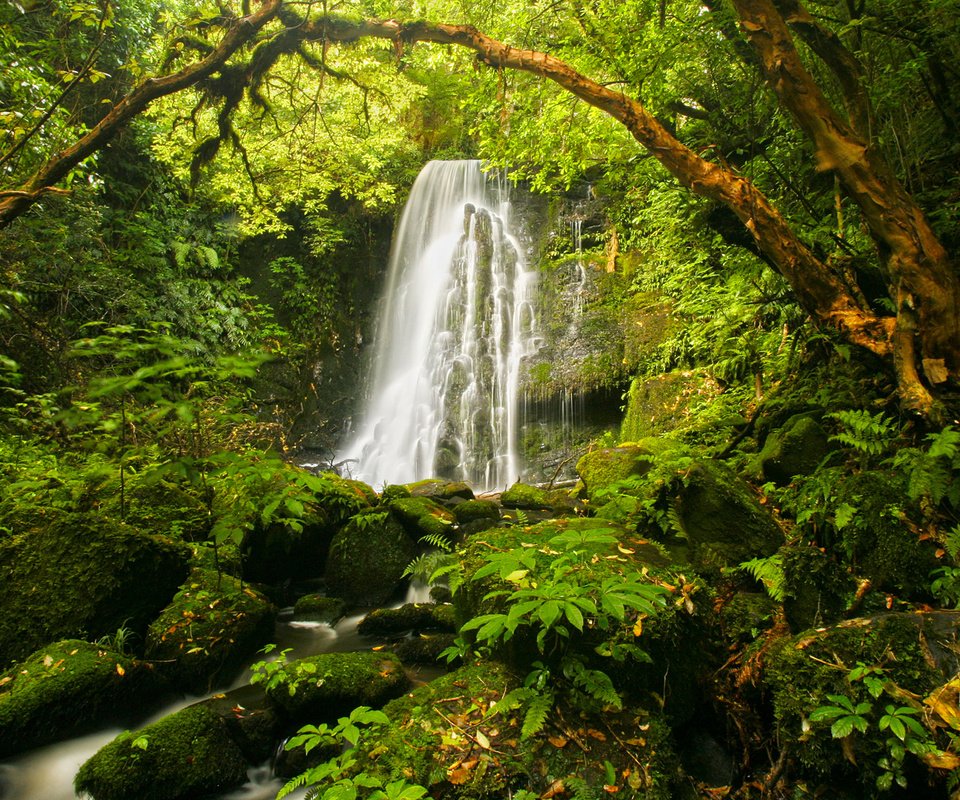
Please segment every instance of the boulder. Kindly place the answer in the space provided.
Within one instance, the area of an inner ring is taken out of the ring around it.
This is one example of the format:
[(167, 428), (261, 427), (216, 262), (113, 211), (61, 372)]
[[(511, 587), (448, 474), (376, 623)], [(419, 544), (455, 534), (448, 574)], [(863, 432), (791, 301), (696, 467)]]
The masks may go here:
[(455, 498), (470, 500), (475, 498), (471, 488), (465, 483), (461, 481), (453, 481), (437, 478), (432, 478), (405, 485), (412, 497), (427, 497), (443, 501), (453, 500)]
[(108, 647), (73, 639), (46, 646), (0, 676), (0, 760), (24, 750), (71, 737), (111, 720), (118, 720), (126, 713), (133, 711), (157, 691), (158, 685), (152, 666), (123, 655)]
[(234, 577), (203, 567), (195, 567), (172, 601), (149, 627), (146, 640), (146, 657), (159, 662), (163, 674), (178, 688), (195, 692), (208, 691), (212, 686), (229, 682), (240, 670), (249, 657), (272, 638), (277, 610), (265, 597)]
[(310, 594), (299, 598), (294, 605), (294, 617), (298, 619), (305, 619), (332, 624), (345, 615), (346, 605), (342, 599), (316, 594)]
[(683, 428), (693, 420), (695, 410), (700, 406), (711, 401), (721, 390), (716, 381), (709, 376), (693, 371), (679, 370), (650, 378), (635, 378), (629, 388), (626, 411), (621, 429), (621, 440), (627, 442), (659, 435)]
[(414, 631), (436, 630), (451, 632), (456, 630), (454, 607), (448, 604), (418, 603), (409, 603), (397, 608), (376, 609), (361, 620), (357, 631), (363, 635), (378, 636), (388, 636)]
[(399, 587), (406, 567), (416, 555), (418, 548), (399, 522), (387, 511), (376, 510), (359, 513), (333, 538), (326, 566), (326, 585), (329, 593), (344, 600), (350, 605), (371, 607), (383, 605)]
[(231, 737), (220, 715), (206, 704), (198, 704), (186, 708), (136, 732), (124, 732), (83, 764), (75, 779), (75, 790), (89, 795), (95, 800), (184, 800), (222, 792), (241, 785), (246, 781), (246, 764), (241, 748)]
[(611, 448), (601, 448), (590, 451), (579, 460), (576, 468), (582, 482), (587, 497), (594, 501), (598, 493), (614, 484), (628, 479), (634, 476), (642, 476), (649, 471), (653, 460), (666, 453), (682, 449), (682, 444), (668, 439), (648, 438), (638, 442), (632, 442)]
[(703, 566), (735, 566), (752, 558), (771, 556), (783, 544), (784, 536), (774, 519), (762, 506), (747, 483), (722, 462), (704, 459), (692, 463), (683, 473), (677, 498), (677, 513), (690, 549), (689, 556), (694, 562)]
[(406, 530), (411, 537), (418, 541), (423, 538), (440, 539), (450, 542), (454, 535), (456, 520), (453, 514), (435, 501), (425, 496), (412, 496), (408, 498), (399, 498), (389, 502), (389, 508)]
[(482, 522), (488, 522), (493, 526), (500, 520), (500, 509), (497, 503), (489, 500), (467, 500), (453, 507), (452, 512), (459, 525), (465, 525)]
[(117, 521), (91, 512), (57, 515), (48, 523), (0, 540), (0, 666), (19, 660), (46, 644), (70, 637), (100, 638), (125, 628), (142, 638), (149, 623), (167, 605), (188, 573), (190, 548), (162, 537), (143, 534)]
[(344, 653), (327, 653), (287, 663), (271, 676), (267, 690), (268, 698), (293, 724), (331, 722), (360, 705), (378, 708), (389, 700), (402, 694), (410, 684), (398, 658), (392, 654), (379, 652), (348, 652)]
[(782, 427), (771, 432), (767, 437), (763, 448), (756, 458), (751, 471), (759, 478), (782, 485), (788, 484), (796, 475), (810, 475), (823, 460), (834, 448), (830, 441), (827, 433), (818, 421), (815, 414), (808, 413), (791, 416)]

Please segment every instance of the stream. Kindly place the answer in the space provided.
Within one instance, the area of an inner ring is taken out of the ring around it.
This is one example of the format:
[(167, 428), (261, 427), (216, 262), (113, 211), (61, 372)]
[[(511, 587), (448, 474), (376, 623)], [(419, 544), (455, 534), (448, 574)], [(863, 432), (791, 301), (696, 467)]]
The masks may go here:
[[(80, 766), (98, 750), (122, 732), (122, 728), (114, 726), (83, 736), (32, 750), (0, 764), (0, 800), (74, 800), (78, 797), (73, 788), (73, 779)], [(357, 626), (366, 613), (345, 617), (334, 625), (293, 618), (292, 607), (281, 611), (276, 624), (274, 641), (278, 646), (275, 652), (290, 648), (289, 661), (323, 653), (365, 650), (379, 642), (357, 633)], [(248, 769), (248, 782), (242, 787), (219, 796), (219, 800), (272, 800), (283, 784), (283, 780), (274, 777), (269, 764), (261, 764)], [(215, 691), (203, 696), (182, 696), (150, 714), (132, 722), (131, 729), (139, 729), (207, 697), (248, 684), (252, 672), (247, 667), (229, 687), (218, 687)], [(421, 586), (411, 586), (403, 602), (429, 602), (428, 590)], [(306, 794), (305, 788), (287, 796), (297, 800)], [(251, 663), (264, 659), (259, 654)]]

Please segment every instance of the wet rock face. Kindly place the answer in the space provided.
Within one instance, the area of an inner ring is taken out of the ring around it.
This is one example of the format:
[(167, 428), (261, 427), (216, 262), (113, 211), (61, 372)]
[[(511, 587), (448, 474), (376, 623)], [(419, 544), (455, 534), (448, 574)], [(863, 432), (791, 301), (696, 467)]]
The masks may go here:
[(124, 626), (141, 637), (150, 621), (165, 607), (187, 575), (190, 548), (158, 536), (145, 535), (119, 522), (90, 513), (60, 515), (36, 528), (0, 540), (0, 666), (23, 658), (41, 646), (63, 638), (83, 636), (93, 639), (112, 634)]
[(794, 476), (811, 474), (826, 456), (835, 448), (830, 442), (827, 433), (817, 420), (815, 413), (805, 413), (790, 417), (781, 428), (773, 431), (768, 435), (762, 450), (758, 455), (752, 468), (757, 477), (767, 481), (772, 481), (780, 485), (787, 485)]

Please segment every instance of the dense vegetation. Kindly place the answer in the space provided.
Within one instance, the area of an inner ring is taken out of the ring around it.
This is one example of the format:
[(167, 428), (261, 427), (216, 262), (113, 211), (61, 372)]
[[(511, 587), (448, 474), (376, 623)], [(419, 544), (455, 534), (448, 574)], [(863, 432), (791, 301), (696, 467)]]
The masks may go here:
[[(359, 746), (302, 774), (342, 797), (497, 796), (777, 797), (950, 796), (959, 770), (954, 608), (960, 608), (960, 274), (960, 98), (960, 5), (954, 0), (645, 0), (500, 4), (358, 0), (335, 4), (158, 0), (8, 0), (0, 8), (0, 670), (0, 731), (31, 730), (30, 745), (63, 738), (110, 703), (78, 704), (71, 685), (127, 703), (170, 687), (201, 688), (221, 680), (267, 639), (277, 603), (292, 602), (290, 582), (324, 573), (331, 587), (354, 567), (381, 571), (368, 588), (347, 577), (339, 596), (360, 606), (371, 587), (390, 593), (422, 534), (438, 550), (410, 568), (452, 587), (461, 629), (444, 653), (461, 670), (371, 712), (396, 693), (344, 692), (335, 715), (294, 742), (334, 757), (341, 738)], [(540, 243), (545, 287), (578, 257), (593, 277), (578, 333), (593, 349), (577, 366), (539, 363), (527, 375), (529, 392), (623, 391), (626, 417), (581, 459), (576, 492), (514, 486), (499, 509), (454, 487), (371, 487), (290, 467), (289, 455), (306, 449), (326, 465), (356, 398), (393, 217), (426, 159), (480, 157), (560, 206), (582, 200), (583, 253), (564, 235)], [(291, 696), (319, 667), (296, 661), (260, 681)], [(260, 729), (231, 748), (231, 780), (273, 740)], [(161, 757), (148, 734), (119, 739), (111, 751), (134, 763)], [(180, 726), (232, 737), (205, 707)], [(727, 754), (706, 768), (683, 745), (688, 740)], [(84, 769), (88, 787), (109, 781), (109, 764)], [(205, 774), (190, 792), (221, 785)]]

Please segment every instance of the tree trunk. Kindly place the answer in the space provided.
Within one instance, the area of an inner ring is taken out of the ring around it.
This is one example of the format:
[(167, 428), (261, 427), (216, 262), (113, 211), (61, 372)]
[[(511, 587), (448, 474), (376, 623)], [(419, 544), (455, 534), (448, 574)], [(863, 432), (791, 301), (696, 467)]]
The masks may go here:
[(837, 114), (801, 61), (785, 23), (772, 0), (732, 0), (748, 38), (761, 57), (767, 78), (782, 103), (814, 144), (820, 168), (834, 170), (848, 195), (857, 203), (886, 268), (892, 298), (897, 304), (896, 332), (894, 337), (895, 361), (902, 400), (907, 407), (929, 416), (936, 404), (921, 379), (919, 363), (929, 385), (960, 378), (960, 284), (953, 264), (922, 212), (899, 181), (880, 153)]

